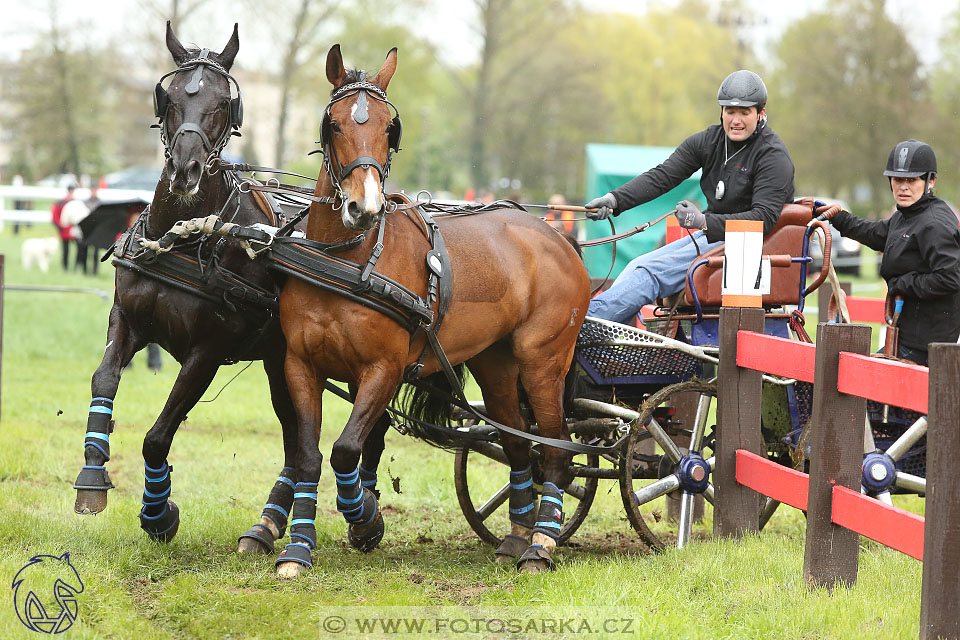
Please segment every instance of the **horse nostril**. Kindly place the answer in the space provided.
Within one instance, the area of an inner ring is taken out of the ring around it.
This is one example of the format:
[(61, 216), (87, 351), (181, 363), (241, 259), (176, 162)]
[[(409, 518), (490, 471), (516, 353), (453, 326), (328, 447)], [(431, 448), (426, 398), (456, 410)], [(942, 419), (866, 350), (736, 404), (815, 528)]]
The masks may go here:
[(189, 184), (194, 184), (200, 180), (201, 174), (202, 166), (197, 160), (191, 160), (186, 166), (186, 173)]

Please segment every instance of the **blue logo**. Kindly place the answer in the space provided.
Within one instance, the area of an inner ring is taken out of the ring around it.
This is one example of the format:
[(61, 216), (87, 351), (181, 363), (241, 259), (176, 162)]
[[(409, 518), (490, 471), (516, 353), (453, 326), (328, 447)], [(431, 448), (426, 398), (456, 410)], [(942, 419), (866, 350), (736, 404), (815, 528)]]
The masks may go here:
[(76, 595), (83, 591), (84, 585), (78, 573), (70, 562), (69, 551), (61, 556), (39, 555), (33, 557), (28, 564), (21, 568), (15, 576), (11, 587), (14, 592), (14, 603), (17, 614), (21, 622), (32, 631), (48, 634), (58, 634), (70, 628), (76, 619), (78, 610)]

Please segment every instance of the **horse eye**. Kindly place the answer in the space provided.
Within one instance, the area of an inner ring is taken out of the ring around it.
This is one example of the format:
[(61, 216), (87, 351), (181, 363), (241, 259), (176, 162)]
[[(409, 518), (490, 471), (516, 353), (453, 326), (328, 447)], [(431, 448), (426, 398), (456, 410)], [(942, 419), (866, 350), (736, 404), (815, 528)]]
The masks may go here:
[(340, 126), (337, 121), (333, 120), (332, 122), (331, 120), (331, 127), (334, 132), (338, 133), (342, 133), (342, 130)]
[(229, 104), (229, 100), (225, 98), (222, 98), (220, 102), (220, 108), (227, 108)]

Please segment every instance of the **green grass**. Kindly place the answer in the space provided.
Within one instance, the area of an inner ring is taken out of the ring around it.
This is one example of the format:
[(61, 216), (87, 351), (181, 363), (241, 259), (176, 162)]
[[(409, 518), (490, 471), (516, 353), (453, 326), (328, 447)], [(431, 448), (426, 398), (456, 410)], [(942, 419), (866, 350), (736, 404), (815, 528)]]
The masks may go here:
[[(87, 293), (5, 292), (0, 481), (0, 573), (8, 582), (33, 555), (69, 553), (86, 586), (79, 598), (79, 619), (63, 638), (287, 638), (356, 637), (358, 632), (328, 635), (320, 624), (329, 615), (375, 614), (436, 619), (471, 612), (488, 618), (504, 611), (540, 620), (566, 615), (629, 620), (631, 633), (593, 632), (592, 637), (695, 638), (915, 638), (918, 630), (921, 563), (864, 540), (858, 582), (853, 588), (810, 592), (802, 580), (804, 521), (799, 513), (783, 507), (763, 533), (741, 541), (709, 540), (660, 555), (646, 555), (626, 522), (615, 483), (602, 480), (595, 505), (572, 546), (559, 551), (560, 570), (545, 576), (519, 576), (514, 569), (492, 563), (492, 550), (475, 539), (458, 508), (453, 481), (453, 455), (391, 432), (380, 471), (387, 531), (380, 548), (366, 556), (348, 548), (343, 520), (335, 511), (333, 479), (326, 466), (319, 489), (316, 568), (296, 581), (278, 581), (272, 557), (238, 557), (234, 552), (237, 536), (256, 520), (283, 459), (278, 426), (270, 408), (262, 367), (254, 364), (227, 387), (215, 402), (198, 405), (177, 435), (169, 460), (174, 465), (173, 496), (183, 513), (179, 535), (170, 545), (153, 544), (137, 526), (142, 483), (141, 441), (163, 404), (175, 377), (175, 363), (165, 354), (161, 373), (149, 372), (144, 353), (124, 375), (115, 404), (116, 430), (110, 442), (115, 456), (108, 466), (115, 485), (107, 510), (94, 518), (74, 515), (72, 483), (82, 463), (82, 441), (90, 395), (89, 380), (102, 352), (110, 303)], [(112, 267), (95, 278), (54, 271), (47, 275), (19, 270), (19, 240), (7, 231), (0, 235), (0, 250), (6, 257), (6, 284), (52, 284), (112, 289)], [(333, 397), (325, 402), (325, 427), (320, 448), (326, 457), (349, 408)], [(36, 637), (19, 623), (9, 595), (0, 609), (0, 636)], [(212, 397), (243, 365), (223, 368), (206, 397)], [(506, 480), (506, 469), (490, 464), (491, 483)], [(922, 499), (898, 502), (922, 513)]]

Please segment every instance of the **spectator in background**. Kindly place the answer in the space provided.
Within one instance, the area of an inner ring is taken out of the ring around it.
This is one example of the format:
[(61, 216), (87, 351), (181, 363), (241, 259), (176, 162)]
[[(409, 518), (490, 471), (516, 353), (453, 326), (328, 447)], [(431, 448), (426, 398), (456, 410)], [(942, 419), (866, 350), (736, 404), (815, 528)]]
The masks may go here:
[(90, 190), (90, 195), (87, 199), (82, 201), (74, 199), (64, 205), (61, 215), (61, 222), (72, 227), (72, 237), (76, 240), (77, 250), (75, 269), (80, 269), (84, 274), (88, 273), (87, 263), (88, 255), (92, 256), (92, 275), (98, 275), (98, 263), (95, 246), (91, 252), (89, 247), (82, 237), (82, 233), (77, 225), (98, 205), (100, 201), (97, 195), (97, 187), (93, 186)]
[(57, 230), (61, 240), (62, 250), (62, 262), (64, 271), (69, 271), (69, 251), (70, 245), (74, 243), (74, 237), (71, 225), (62, 223), (62, 212), (65, 204), (73, 199), (73, 193), (76, 187), (72, 184), (67, 186), (67, 192), (64, 198), (55, 202), (51, 208), (52, 221)]
[(488, 204), (494, 202), (495, 196), (493, 192), (489, 190), (484, 190), (480, 192), (478, 200), (479, 203), (484, 204)]

